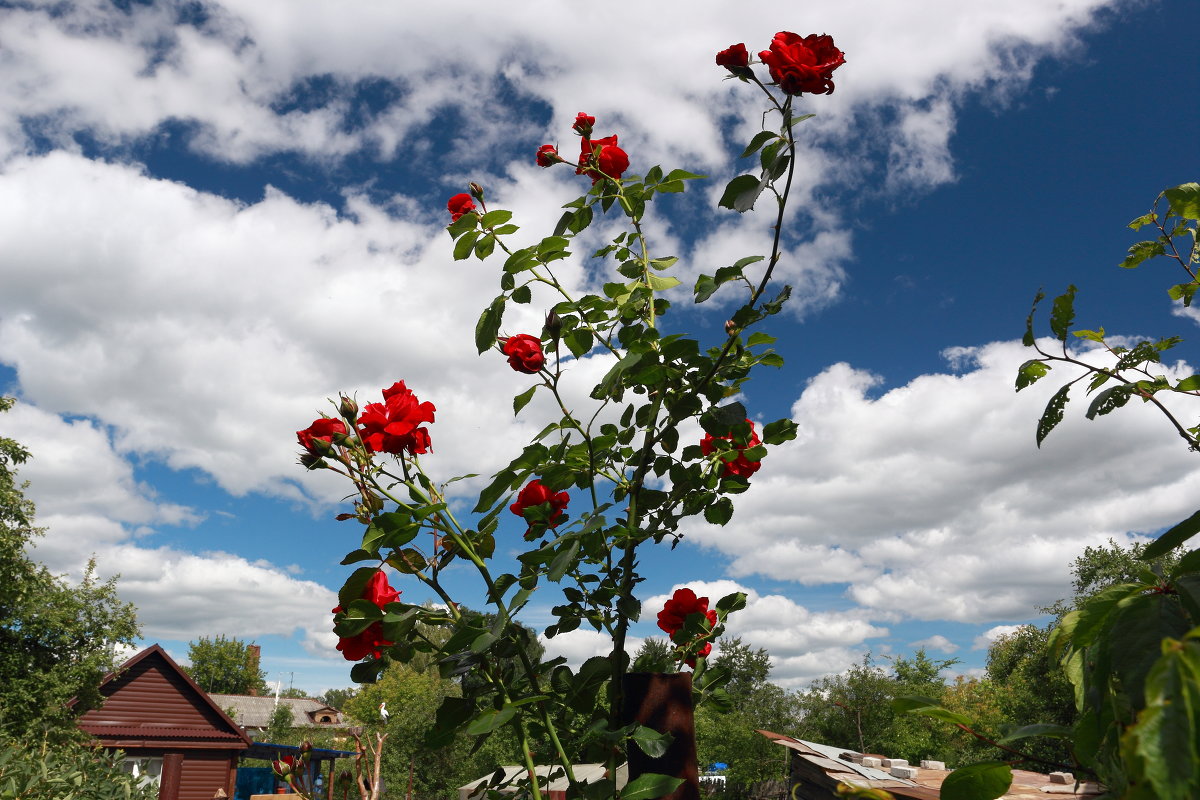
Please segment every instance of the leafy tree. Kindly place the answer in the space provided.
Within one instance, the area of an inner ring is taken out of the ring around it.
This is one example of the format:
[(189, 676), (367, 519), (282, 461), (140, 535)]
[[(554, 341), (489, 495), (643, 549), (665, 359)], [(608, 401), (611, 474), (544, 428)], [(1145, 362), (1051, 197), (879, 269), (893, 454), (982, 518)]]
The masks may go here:
[(311, 697), (307, 692), (302, 689), (295, 687), (289, 687), (282, 690), (279, 695), (281, 698), (300, 699), (316, 699)]
[(350, 688), (334, 688), (328, 689), (321, 695), (317, 699), (334, 708), (343, 711), (348, 701), (354, 697), (357, 693), (357, 689), (352, 687)]
[(189, 643), (187, 672), (205, 692), (221, 694), (237, 694), (266, 693), (265, 673), (261, 670), (257, 654), (246, 642), (236, 638), (229, 638), (222, 635), (215, 637), (201, 637), (197, 640)]
[[(1016, 727), (1038, 723), (1069, 725), (1074, 722), (1076, 715), (1073, 689), (1050, 649), (1049, 641), (1056, 622), (1044, 626), (1026, 625), (997, 639), (989, 649), (987, 660), (987, 677), (997, 689), (996, 696), (1003, 717), (1007, 723)], [(1042, 739), (1033, 741), (1024, 749), (1031, 754), (1050, 761), (1069, 761), (1069, 747), (1060, 739)], [(1076, 560), (1077, 575), (1080, 563)]]
[(122, 769), (123, 754), (72, 742), (51, 742), (46, 736), (39, 739), (7, 741), (0, 745), (0, 797), (24, 800), (154, 800), (158, 797), (158, 787), (142, 782)]
[[(26, 485), (18, 482), (15, 468), (32, 457), (28, 450), (10, 438), (0, 437), (0, 706), (4, 733), (16, 740), (40, 739), (42, 730), (49, 730), (55, 740), (79, 736), (72, 722), (77, 715), (100, 704), (99, 684), (103, 676), (115, 667), (114, 649), (118, 645), (132, 645), (139, 633), (134, 607), (119, 600), (115, 578), (103, 582), (96, 578), (94, 562), (90, 562), (79, 585), (55, 575), (29, 557), (27, 547), (42, 531), (33, 527), (34, 505), (22, 494)], [(9, 410), (15, 401), (0, 397), (0, 413)]]
[(769, 655), (764, 648), (753, 649), (736, 637), (720, 642), (718, 653), (707, 669), (728, 672), (728, 680), (724, 687), (728, 697), (728, 707), (723, 709), (711, 704), (702, 705), (697, 711), (696, 726), (698, 756), (702, 767), (719, 762), (728, 764), (727, 777), (732, 781), (749, 783), (785, 777), (787, 772), (786, 754), (755, 731), (762, 729), (791, 734), (800, 726), (800, 710), (798, 698), (768, 680), (771, 668)]
[(657, 672), (662, 673), (673, 672), (677, 670), (677, 662), (674, 657), (674, 647), (668, 639), (661, 637), (649, 637), (644, 640), (634, 655), (632, 671), (639, 672)]
[(294, 718), (289, 704), (279, 702), (273, 711), (263, 735), (266, 740), (273, 743), (288, 743), (289, 736), (292, 732)]

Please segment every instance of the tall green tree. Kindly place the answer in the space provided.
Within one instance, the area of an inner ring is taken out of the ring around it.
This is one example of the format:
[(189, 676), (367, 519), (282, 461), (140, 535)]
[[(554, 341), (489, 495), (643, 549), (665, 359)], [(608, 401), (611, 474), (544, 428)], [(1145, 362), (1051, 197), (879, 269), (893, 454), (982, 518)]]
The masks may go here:
[(223, 694), (237, 694), (266, 693), (265, 672), (261, 669), (257, 651), (241, 639), (221, 636), (203, 637), (189, 643), (187, 672), (205, 692)]
[[(134, 606), (119, 600), (115, 578), (103, 582), (96, 577), (94, 563), (89, 563), (80, 584), (54, 574), (29, 556), (28, 547), (43, 532), (33, 525), (35, 506), (24, 495), (25, 484), (18, 480), (16, 468), (31, 457), (29, 451), (12, 438), (0, 437), (0, 716), (3, 733), (15, 739), (39, 738), (46, 731), (54, 740), (78, 736), (73, 721), (79, 714), (100, 704), (99, 684), (104, 675), (114, 668), (116, 647), (133, 645), (139, 633)], [(10, 410), (15, 400), (0, 397), (0, 413)]]

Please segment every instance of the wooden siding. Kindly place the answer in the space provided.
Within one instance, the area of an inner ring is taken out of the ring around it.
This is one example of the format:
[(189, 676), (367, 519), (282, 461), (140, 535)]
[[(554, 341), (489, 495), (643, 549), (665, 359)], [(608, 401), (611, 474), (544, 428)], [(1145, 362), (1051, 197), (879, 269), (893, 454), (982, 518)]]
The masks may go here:
[(140, 726), (148, 729), (146, 733), (152, 737), (154, 728), (214, 729), (237, 737), (224, 720), (199, 698), (192, 697), (196, 693), (177, 672), (170, 669), (161, 659), (147, 658), (136, 664), (102, 688), (107, 698), (101, 707), (87, 712), (80, 721), (84, 727), (95, 732), (102, 730), (101, 726)]
[(229, 756), (216, 753), (206, 753), (188, 752), (183, 762), (180, 788), (178, 800), (212, 800), (218, 789), (223, 789), (229, 798), (233, 796), (233, 789), (230, 780), (235, 764)]

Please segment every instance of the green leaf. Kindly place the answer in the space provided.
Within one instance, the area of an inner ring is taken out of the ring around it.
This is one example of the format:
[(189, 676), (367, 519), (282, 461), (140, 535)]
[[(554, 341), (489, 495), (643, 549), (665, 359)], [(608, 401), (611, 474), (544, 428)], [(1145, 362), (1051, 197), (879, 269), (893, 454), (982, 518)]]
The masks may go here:
[(1038, 305), (1045, 296), (1040, 289), (1035, 296), (1031, 309), (1026, 321), (1026, 329), (1022, 341), (1025, 346), (1033, 346), (1035, 343), (1035, 338), (1033, 330), (1033, 321)]
[(1039, 448), (1046, 437), (1062, 420), (1065, 406), (1069, 399), (1070, 384), (1066, 384), (1058, 390), (1048, 403), (1038, 424), (1036, 434), (1036, 441)]
[(1200, 532), (1200, 510), (1187, 519), (1171, 528), (1144, 549), (1139, 558), (1143, 560), (1150, 560), (1164, 555), (1195, 535)]
[(514, 417), (529, 403), (536, 391), (542, 384), (533, 384), (529, 389), (514, 397), (513, 403)]
[(502, 321), (505, 303), (505, 298), (498, 295), (480, 317), (476, 327), (475, 336), (475, 343), (477, 347), (477, 351), (481, 354), (494, 347), (497, 341), (497, 335)]
[(778, 445), (796, 438), (798, 428), (798, 424), (789, 419), (782, 419), (767, 423), (763, 429), (762, 440), (765, 444), (772, 445)]
[(338, 604), (344, 608), (348, 608), (353, 601), (362, 598), (368, 581), (378, 571), (378, 567), (364, 567), (356, 570), (348, 577), (338, 594)]
[(998, 741), (1002, 744), (1005, 744), (1031, 737), (1045, 737), (1065, 739), (1070, 739), (1073, 730), (1067, 726), (1045, 723), (1037, 723), (1022, 726), (1011, 731)]
[(663, 276), (652, 274), (646, 276), (649, 286), (655, 291), (665, 291), (681, 284), (680, 280), (673, 276)]
[(1001, 762), (983, 762), (958, 769), (947, 776), (941, 787), (940, 796), (942, 800), (994, 800), (1004, 795), (1012, 785), (1012, 772), (1008, 764)]
[(1200, 752), (1196, 746), (1200, 735), (1200, 663), (1194, 644), (1167, 639), (1162, 644), (1162, 655), (1151, 669), (1146, 681), (1146, 707), (1129, 733), (1142, 760), (1144, 772), (1155, 790), (1155, 797), (1165, 800), (1188, 800), (1195, 797), (1194, 790), (1200, 782)]
[(1172, 300), (1181, 301), (1185, 307), (1190, 307), (1195, 295), (1200, 288), (1200, 282), (1194, 281), (1175, 285), (1168, 289), (1168, 295)]
[(522, 285), (512, 290), (511, 298), (514, 302), (522, 304), (528, 304), (531, 300), (531, 291), (528, 285)]
[(733, 179), (727, 186), (718, 204), (721, 207), (728, 208), (742, 213), (753, 208), (755, 202), (767, 184), (766, 181), (752, 175), (742, 175)]
[(480, 223), (481, 227), (488, 228), (495, 227), (509, 221), (512, 217), (512, 212), (507, 210), (497, 209), (484, 214)]
[(719, 437), (728, 435), (735, 425), (745, 425), (747, 414), (744, 406), (739, 401), (722, 406), (717, 406), (710, 409), (701, 416), (700, 421), (702, 427), (706, 433)]
[(658, 758), (664, 755), (675, 737), (669, 732), (659, 732), (645, 726), (639, 725), (630, 737), (646, 755), (652, 758)]
[(453, 251), (453, 256), (454, 260), (464, 260), (470, 257), (473, 251), (474, 245), (480, 233), (472, 230), (462, 235), (456, 242)]
[(1145, 704), (1145, 680), (1159, 656), (1162, 640), (1168, 637), (1181, 638), (1190, 626), (1181, 606), (1174, 598), (1156, 593), (1137, 595), (1119, 606), (1107, 638), (1108, 651), (1112, 670), (1121, 682), (1122, 688), (1136, 710), (1140, 710)]
[(1192, 182), (1168, 189), (1164, 193), (1172, 213), (1183, 218), (1193, 220), (1200, 219), (1200, 184)]
[(907, 713), (923, 715), (949, 722), (953, 724), (971, 725), (972, 721), (970, 718), (944, 708), (936, 700), (921, 696), (897, 696), (892, 703), (893, 709), (898, 713)]
[(546, 577), (552, 582), (556, 582), (560, 581), (575, 562), (577, 556), (580, 548), (578, 540), (572, 540), (569, 544), (561, 549), (556, 555), (551, 564)]
[(490, 234), (486, 234), (477, 242), (474, 251), (477, 258), (484, 261), (494, 250), (496, 240), (494, 235)]
[(1136, 268), (1144, 261), (1164, 254), (1165, 250), (1162, 243), (1158, 241), (1144, 241), (1135, 244), (1129, 248), (1127, 257), (1117, 266), (1128, 269)]
[(740, 592), (734, 592), (719, 599), (716, 604), (715, 608), (719, 611), (725, 614), (733, 613), (745, 608), (747, 601), (747, 594)]
[(1153, 223), (1157, 220), (1157, 216), (1154, 212), (1150, 212), (1131, 221), (1128, 225), (1129, 228), (1133, 230), (1139, 230), (1140, 228)]
[(1055, 299), (1053, 303), (1050, 321), (1051, 328), (1060, 341), (1065, 342), (1068, 335), (1070, 326), (1074, 319), (1074, 312), (1073, 305), (1076, 289), (1075, 285), (1069, 285), (1067, 291)]
[(1044, 376), (1049, 372), (1050, 368), (1046, 363), (1040, 360), (1034, 359), (1025, 362), (1019, 369), (1016, 381), (1016, 390), (1019, 391), (1031, 385)]
[(425, 737), (425, 745), (432, 748), (440, 748), (453, 741), (460, 727), (475, 714), (475, 703), (470, 699), (452, 696), (447, 696), (443, 700), (435, 715), (435, 723), (426, 730)]
[(591, 332), (586, 328), (580, 327), (563, 334), (563, 341), (574, 357), (578, 358), (584, 356), (591, 350), (593, 343), (593, 338)]
[(683, 783), (683, 779), (655, 773), (645, 773), (626, 785), (619, 795), (621, 800), (652, 800), (663, 797), (672, 792)]
[(1093, 400), (1086, 413), (1087, 419), (1092, 420), (1097, 416), (1105, 415), (1127, 404), (1137, 386), (1129, 384), (1121, 384), (1107, 389), (1097, 395)]
[(704, 517), (706, 521), (712, 524), (724, 526), (731, 518), (734, 510), (732, 502), (728, 497), (721, 497), (714, 503), (705, 508), (704, 513)]
[(742, 158), (748, 157), (756, 152), (765, 144), (770, 140), (778, 138), (778, 134), (773, 131), (761, 131), (754, 136), (740, 156)]
[(1200, 375), (1193, 375), (1189, 377), (1181, 380), (1174, 386), (1175, 391), (1186, 392), (1200, 390)]

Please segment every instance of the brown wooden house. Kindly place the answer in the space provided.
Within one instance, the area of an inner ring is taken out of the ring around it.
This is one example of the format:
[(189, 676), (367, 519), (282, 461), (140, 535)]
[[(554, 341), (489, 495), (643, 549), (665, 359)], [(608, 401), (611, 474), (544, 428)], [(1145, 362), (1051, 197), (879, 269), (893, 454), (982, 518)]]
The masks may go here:
[(220, 791), (233, 798), (238, 758), (252, 744), (249, 736), (156, 644), (134, 656), (102, 681), (101, 690), (106, 699), (101, 707), (82, 714), (77, 724), (106, 748), (124, 750), (129, 770), (159, 783), (159, 800), (212, 800)]

